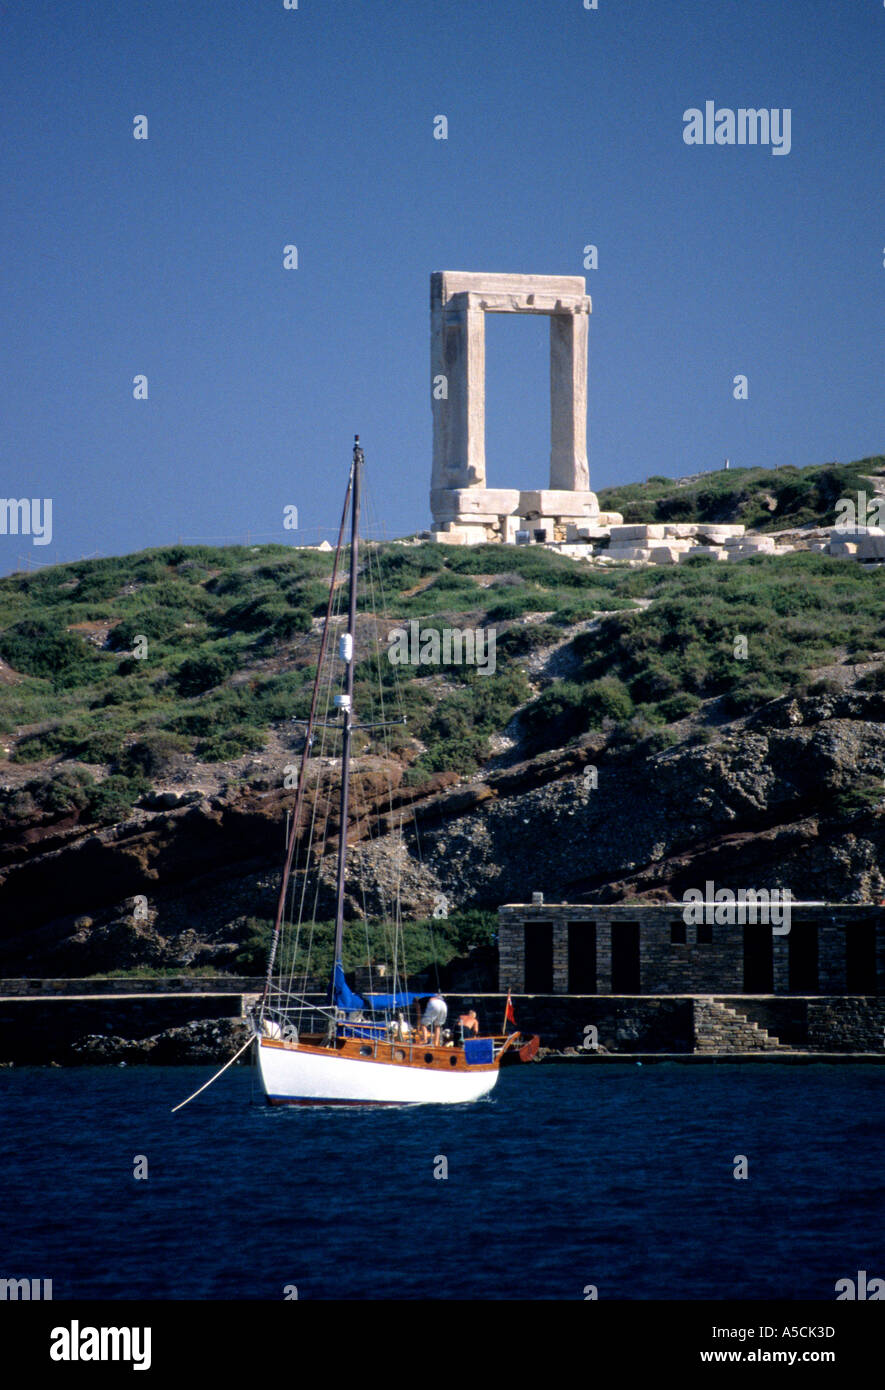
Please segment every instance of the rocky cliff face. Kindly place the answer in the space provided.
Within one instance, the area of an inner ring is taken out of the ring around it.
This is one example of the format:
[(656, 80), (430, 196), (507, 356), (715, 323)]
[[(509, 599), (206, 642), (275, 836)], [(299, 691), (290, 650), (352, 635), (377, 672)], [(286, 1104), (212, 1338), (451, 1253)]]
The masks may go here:
[(779, 703), (749, 726), (731, 728), (712, 746), (677, 747), (643, 760), (612, 751), (597, 758), (598, 785), (594, 790), (581, 772), (517, 796), (497, 799), (472, 816), (458, 818), (424, 836), (425, 861), (433, 873), (446, 881), (455, 900), (522, 901), (535, 888), (552, 897), (604, 901), (676, 897), (712, 878), (721, 886), (788, 887), (796, 897), (852, 901), (879, 900), (885, 885), (880, 867), (883, 824), (882, 811), (869, 804), (860, 810), (840, 811), (850, 789), (881, 779), (885, 765), (885, 725), (862, 716), (881, 713), (881, 696)]
[[(796, 898), (863, 902), (885, 898), (885, 820), (880, 795), (885, 775), (885, 695), (846, 693), (770, 703), (751, 717), (722, 727), (710, 743), (682, 744), (651, 755), (611, 743), (605, 733), (457, 787), (447, 775), (418, 790), (400, 785), (401, 772), (373, 762), (361, 766), (360, 818), (351, 825), (350, 910), (380, 913), (398, 886), (405, 916), (427, 916), (441, 892), (453, 909), (528, 900), (532, 891), (571, 901), (667, 900), (713, 879), (719, 887), (789, 888)], [(21, 827), (0, 843), (0, 974), (77, 975), (145, 965), (161, 968), (229, 966), (250, 931), (249, 918), (274, 915), (286, 815), (295, 794), (249, 789), (141, 813), (129, 822), (99, 831), (67, 823)], [(329, 819), (316, 915), (331, 916), (337, 826), (327, 788)]]

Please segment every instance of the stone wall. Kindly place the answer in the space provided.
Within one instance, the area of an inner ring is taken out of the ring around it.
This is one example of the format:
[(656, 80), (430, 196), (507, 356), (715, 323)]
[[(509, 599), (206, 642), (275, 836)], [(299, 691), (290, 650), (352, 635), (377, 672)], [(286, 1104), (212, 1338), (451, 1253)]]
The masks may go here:
[[(588, 1026), (596, 1026), (598, 1044), (608, 1052), (688, 1054), (699, 1050), (697, 1017), (709, 1001), (695, 998), (659, 998), (616, 996), (547, 996), (511, 995), (517, 1021), (523, 1033), (538, 1033), (544, 1047), (556, 1050), (571, 1048), (584, 1052)], [(714, 1000), (767, 1032), (776, 1052), (778, 1043), (799, 1052), (882, 1054), (885, 1050), (885, 999), (857, 996), (837, 998), (763, 998), (724, 996)], [(463, 1001), (449, 999), (450, 1017), (456, 1017), (465, 1002), (479, 1011), (497, 1031), (500, 1026), (495, 1003), (488, 997)]]
[(104, 978), (45, 978), (17, 977), (0, 979), (0, 1001), (9, 996), (18, 997), (89, 996), (139, 994), (157, 995), (162, 993), (187, 994), (253, 994), (263, 991), (266, 977), (218, 976), (184, 976), (155, 976)]
[[(518, 1025), (524, 1034), (538, 1033), (545, 1048), (591, 1057), (598, 1047), (600, 1054), (724, 1055), (764, 1049), (785, 1057), (799, 1052), (884, 1054), (885, 1050), (885, 999), (869, 997), (788, 998), (739, 996), (697, 997), (577, 996), (513, 994), (512, 1001)], [(222, 1063), (247, 1037), (241, 1017), (246, 997), (192, 992), (188, 995), (93, 999), (10, 999), (0, 1002), (0, 1063), (18, 1065), (126, 1060), (131, 1061)], [(482, 1031), (502, 1032), (506, 996), (499, 994), (446, 994), (450, 1021), (469, 1008), (476, 1008)], [(767, 1039), (754, 1038), (741, 1026), (746, 1019), (770, 1035)], [(139, 1043), (160, 1036), (161, 1046), (139, 1048)], [(739, 1017), (723, 1030), (724, 1010)]]
[[(593, 1035), (585, 1030), (596, 1027), (598, 1047), (608, 1052), (639, 1053), (646, 1052), (687, 1053), (692, 1050), (692, 1004), (691, 1000), (592, 996), (570, 997), (533, 995), (513, 997), (513, 1005), (519, 1029), (525, 1034), (538, 1033), (545, 1048), (560, 1050), (571, 1048), (590, 1052), (585, 1043), (593, 1041)], [(474, 1003), (481, 1018), (484, 1012), (495, 1031), (500, 1030), (503, 1007), (487, 998)], [(460, 1007), (453, 1008), (450, 1000), (450, 1017), (457, 1017)]]
[[(536, 904), (506, 905), (499, 909), (499, 989), (523, 992), (532, 985), (526, 980), (525, 931), (534, 924), (552, 923), (553, 949), (553, 993), (575, 992), (569, 979), (569, 929), (596, 928), (596, 994), (619, 992), (612, 984), (612, 934), (620, 925), (639, 924), (639, 992), (643, 995), (692, 994), (740, 994), (753, 983), (745, 978), (744, 925), (715, 923), (706, 928), (683, 922), (683, 904), (641, 905)], [(791, 965), (810, 947), (813, 960), (816, 933), (816, 986), (801, 986), (799, 993), (839, 994), (846, 990), (847, 934), (871, 922), (876, 933), (876, 960), (863, 983), (863, 993), (885, 995), (885, 911), (873, 905), (792, 903), (789, 934), (771, 933), (771, 970), (774, 995), (791, 991)]]
[(148, 995), (132, 998), (22, 998), (0, 1000), (0, 1062), (12, 1062), (17, 1065), (69, 1061), (73, 1059), (73, 1047), (87, 1037), (98, 1035), (138, 1040), (197, 1021), (241, 1018), (243, 996), (237, 993), (223, 994), (190, 993), (179, 995)]
[[(588, 1026), (596, 1027), (599, 1047), (613, 1053), (650, 1053), (689, 1054), (699, 1050), (697, 1020), (706, 1005), (715, 1001), (710, 997), (578, 996), (511, 994), (518, 1025), (524, 1034), (538, 1033), (544, 1047), (555, 1050), (574, 1049), (584, 1053)], [(885, 999), (857, 996), (837, 998), (721, 996), (714, 1000), (768, 1033), (776, 1051), (778, 1043), (797, 1052), (848, 1053), (885, 1053)], [(450, 1020), (467, 1007), (475, 1007), (484, 1026), (500, 1032), (504, 1001), (502, 996), (447, 996)]]
[(807, 1030), (807, 1045), (810, 1049), (837, 1052), (882, 1052), (885, 1048), (885, 999), (853, 996), (836, 999), (808, 999), (807, 1004), (808, 1019)]

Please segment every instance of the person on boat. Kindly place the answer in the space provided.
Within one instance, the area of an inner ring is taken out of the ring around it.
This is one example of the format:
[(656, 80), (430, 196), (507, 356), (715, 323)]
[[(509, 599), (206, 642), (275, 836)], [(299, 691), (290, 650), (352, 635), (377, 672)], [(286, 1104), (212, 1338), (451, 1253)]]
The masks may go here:
[(421, 1042), (426, 1043), (432, 1039), (434, 1047), (440, 1045), (441, 1028), (446, 1022), (448, 1010), (444, 1000), (439, 993), (435, 993), (428, 1000), (421, 1022)]
[(460, 1015), (458, 1021), (462, 1030), (462, 1034), (472, 1033), (477, 1036), (479, 1029), (479, 1022), (474, 1008)]

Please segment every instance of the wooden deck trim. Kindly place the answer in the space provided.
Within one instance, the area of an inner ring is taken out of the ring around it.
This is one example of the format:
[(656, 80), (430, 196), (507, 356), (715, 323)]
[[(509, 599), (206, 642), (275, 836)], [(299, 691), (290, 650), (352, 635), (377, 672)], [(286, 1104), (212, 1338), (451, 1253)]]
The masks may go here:
[[(492, 1063), (472, 1065), (467, 1063), (462, 1050), (452, 1047), (448, 1048), (389, 1040), (374, 1042), (370, 1039), (348, 1038), (338, 1040), (334, 1048), (304, 1041), (294, 1042), (262, 1037), (259, 1041), (260, 1046), (313, 1054), (324, 1057), (335, 1055), (362, 1062), (411, 1067), (416, 1070), (431, 1070), (451, 1072), (482, 1072), (496, 1070), (499, 1065), (499, 1056)], [(363, 1046), (372, 1048), (373, 1056), (363, 1055), (360, 1050)], [(433, 1062), (426, 1063), (423, 1056), (428, 1053), (433, 1055)], [(403, 1052), (403, 1057), (396, 1057), (395, 1052)], [(456, 1060), (452, 1066), (453, 1056)]]

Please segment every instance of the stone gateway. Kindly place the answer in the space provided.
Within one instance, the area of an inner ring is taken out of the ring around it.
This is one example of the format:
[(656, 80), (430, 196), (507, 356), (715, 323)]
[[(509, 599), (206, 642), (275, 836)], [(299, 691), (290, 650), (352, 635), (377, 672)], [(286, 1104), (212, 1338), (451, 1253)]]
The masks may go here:
[[(550, 276), (444, 271), (431, 275), (431, 365), (433, 424), (433, 460), (431, 499), (435, 540), (464, 545), (492, 540), (515, 541), (517, 529), (543, 530), (546, 540), (563, 540), (569, 523), (599, 524), (597, 496), (590, 491), (586, 433), (588, 320), (592, 305), (582, 276)], [(485, 446), (485, 315), (489, 313), (543, 314), (550, 318), (551, 453), (548, 490), (531, 491), (486, 487)]]

